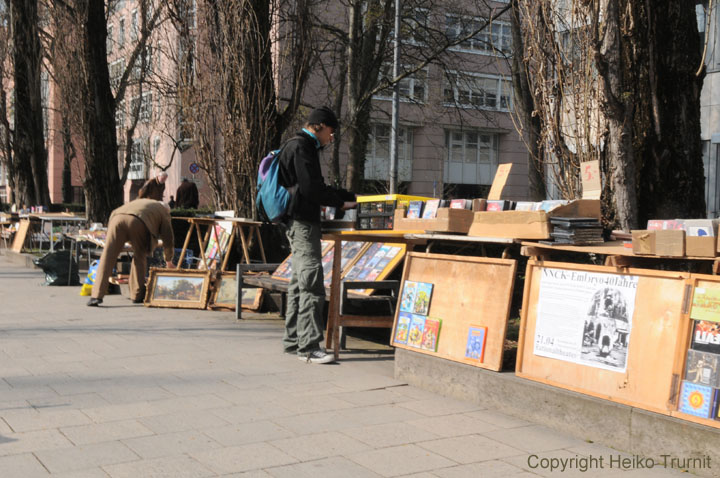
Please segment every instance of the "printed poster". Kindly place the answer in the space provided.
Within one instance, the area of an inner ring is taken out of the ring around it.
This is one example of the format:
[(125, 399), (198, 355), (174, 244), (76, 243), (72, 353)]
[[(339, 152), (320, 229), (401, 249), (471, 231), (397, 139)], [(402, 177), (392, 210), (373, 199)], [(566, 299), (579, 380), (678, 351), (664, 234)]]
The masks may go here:
[(617, 372), (625, 372), (627, 368), (627, 353), (630, 341), (638, 278), (634, 276), (543, 268), (541, 274), (533, 354)]

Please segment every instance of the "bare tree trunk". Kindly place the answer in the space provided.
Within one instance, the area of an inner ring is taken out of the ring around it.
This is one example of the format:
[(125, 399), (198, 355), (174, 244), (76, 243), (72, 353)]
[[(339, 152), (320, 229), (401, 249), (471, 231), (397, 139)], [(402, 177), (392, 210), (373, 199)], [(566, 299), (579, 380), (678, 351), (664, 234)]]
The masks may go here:
[(20, 196), (29, 203), (49, 207), (50, 203), (47, 170), (47, 155), (44, 143), (41, 94), (41, 75), (42, 53), (38, 31), (37, 0), (12, 0), (10, 4), (11, 20), (14, 46), (13, 55), (14, 68), (15, 120), (14, 155), (16, 179), (16, 186), (20, 188)]
[(627, 231), (638, 227), (635, 161), (632, 140), (632, 124), (634, 112), (634, 98), (628, 98), (629, 78), (625, 76), (626, 66), (621, 39), (620, 23), (621, 21), (618, 0), (609, 0), (607, 4), (606, 17), (597, 59), (598, 69), (602, 78), (604, 97), (604, 105), (608, 126), (608, 131), (606, 153), (609, 159), (610, 171), (609, 170), (617, 222), (620, 228)]
[(543, 158), (545, 153), (541, 137), (541, 125), (539, 116), (533, 114), (535, 107), (527, 76), (527, 70), (522, 62), (524, 57), (525, 48), (521, 31), (520, 18), (520, 13), (517, 0), (511, 0), (512, 12), (512, 25), (513, 45), (512, 66), (513, 86), (517, 100), (515, 104), (519, 107), (521, 115), (519, 121), (526, 123), (527, 130), (525, 136), (529, 152), (528, 167), (529, 200), (540, 201), (545, 199), (547, 193), (546, 189)]
[[(347, 58), (346, 51), (342, 50), (339, 53), (340, 57), (338, 70), (340, 79), (336, 82), (337, 86), (337, 90), (334, 99), (333, 110), (338, 117), (342, 117), (342, 109), (345, 99), (345, 88), (346, 82), (344, 76), (347, 70)], [(336, 131), (333, 144), (332, 156), (330, 166), (330, 180), (335, 187), (341, 187), (340, 156), (340, 149), (342, 140), (341, 131)]]
[(85, 66), (85, 85), (88, 104), (83, 108), (85, 173), (84, 183), (88, 218), (93, 221), (106, 222), (113, 210), (122, 204), (122, 192), (118, 169), (117, 145), (114, 112), (114, 100), (110, 86), (106, 47), (107, 28), (103, 2), (99, 0), (87, 0), (85, 20), (83, 32), (83, 54)]
[[(645, 110), (635, 122), (635, 136), (646, 138), (642, 154), (637, 159), (638, 209), (639, 218), (643, 221), (653, 218), (706, 217), (700, 119), (700, 96), (704, 74), (696, 76), (696, 71), (701, 62), (701, 51), (693, 2), (679, 2), (670, 0), (634, 2), (624, 1), (633, 5), (635, 12), (634, 18), (648, 19), (648, 27), (630, 38), (636, 41), (627, 47), (647, 52), (646, 75), (640, 78), (644, 100), (639, 103)], [(634, 69), (637, 65), (629, 65), (628, 69)]]

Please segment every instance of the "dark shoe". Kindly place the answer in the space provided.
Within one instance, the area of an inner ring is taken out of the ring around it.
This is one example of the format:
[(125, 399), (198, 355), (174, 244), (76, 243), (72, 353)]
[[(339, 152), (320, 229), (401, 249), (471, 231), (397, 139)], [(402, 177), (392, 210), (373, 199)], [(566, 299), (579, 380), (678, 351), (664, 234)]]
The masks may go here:
[(143, 303), (144, 301), (144, 297), (140, 297), (142, 298), (137, 298), (132, 300), (133, 303), (136, 304)]
[(100, 305), (103, 301), (103, 299), (92, 298), (87, 302), (87, 306), (92, 307), (96, 307)]

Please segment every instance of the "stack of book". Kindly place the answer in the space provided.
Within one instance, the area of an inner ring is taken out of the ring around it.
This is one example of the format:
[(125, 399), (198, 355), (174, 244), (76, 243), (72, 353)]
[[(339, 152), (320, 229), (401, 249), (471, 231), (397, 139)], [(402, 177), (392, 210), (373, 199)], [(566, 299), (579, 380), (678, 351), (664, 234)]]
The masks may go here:
[(592, 245), (604, 243), (602, 226), (596, 218), (582, 217), (551, 217), (550, 220), (553, 230), (551, 233), (552, 241), (541, 241), (544, 243), (573, 245)]

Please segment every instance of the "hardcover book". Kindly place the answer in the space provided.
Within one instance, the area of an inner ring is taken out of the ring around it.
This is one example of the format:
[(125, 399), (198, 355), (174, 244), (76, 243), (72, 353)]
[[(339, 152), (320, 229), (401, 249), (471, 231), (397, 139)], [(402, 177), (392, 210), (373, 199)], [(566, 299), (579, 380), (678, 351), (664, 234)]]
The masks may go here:
[(432, 283), (417, 282), (417, 288), (413, 310), (413, 313), (427, 316), (429, 310), (433, 287)]
[(408, 340), (407, 345), (418, 348), (421, 346), (424, 329), (425, 321), (426, 318), (423, 316), (411, 314), (411, 318), (410, 322)]
[(398, 321), (395, 333), (394, 339), (394, 343), (399, 344), (407, 344), (408, 338), (408, 334), (412, 315), (408, 313), (404, 312), (400, 312), (398, 317)]
[(720, 388), (720, 355), (704, 352), (697, 351), (692, 349), (688, 351), (685, 372), (685, 380), (691, 382), (716, 388)]
[(465, 357), (471, 359), (483, 362), (485, 342), (487, 333), (487, 327), (481, 326), (469, 326)]
[(703, 418), (710, 418), (714, 399), (714, 391), (712, 387), (701, 385), (686, 381), (683, 381), (680, 397), (679, 410), (683, 413)]
[(505, 210), (506, 206), (506, 201), (502, 200), (488, 200), (486, 204), (486, 211), (501, 211)]
[(441, 319), (433, 318), (428, 317), (425, 321), (424, 329), (420, 348), (434, 352), (437, 352), (438, 341), (441, 325)]
[(720, 354), (720, 323), (716, 322), (700, 320), (696, 320), (693, 332), (691, 347), (691, 349), (709, 353)]
[(415, 299), (417, 290), (417, 282), (405, 280), (404, 284), (401, 299), (400, 310), (404, 312), (412, 313), (414, 310)]
[(518, 201), (516, 204), (515, 210), (520, 211), (532, 211), (535, 205), (535, 203), (534, 202), (524, 201)]
[(690, 314), (690, 318), (697, 320), (701, 320), (713, 322), (720, 322), (720, 288), (710, 287), (695, 287)]
[(448, 206), (452, 209), (468, 209), (468, 200), (464, 199), (454, 199), (450, 201), (450, 206)]
[(429, 200), (426, 202), (424, 210), (422, 215), (422, 219), (432, 219), (436, 217), (438, 208), (439, 208), (441, 200), (437, 199)]
[(423, 201), (410, 201), (408, 205), (408, 209), (407, 211), (406, 218), (411, 219), (418, 219), (422, 217), (422, 211), (424, 203)]

